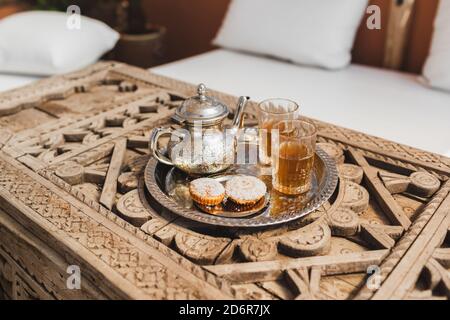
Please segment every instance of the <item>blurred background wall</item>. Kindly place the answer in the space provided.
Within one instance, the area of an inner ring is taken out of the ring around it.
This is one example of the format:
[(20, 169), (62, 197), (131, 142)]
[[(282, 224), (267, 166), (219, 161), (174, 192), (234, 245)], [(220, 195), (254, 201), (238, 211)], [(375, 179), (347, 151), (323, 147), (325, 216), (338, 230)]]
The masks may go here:
[(219, 28), (227, 10), (230, 0), (142, 0), (143, 9), (148, 21), (158, 24), (166, 26), (168, 31), (167, 36), (167, 56), (169, 60), (176, 60), (207, 51), (212, 49), (211, 41)]
[[(212, 49), (211, 41), (219, 28), (231, 0), (142, 0), (144, 13), (149, 21), (166, 26), (168, 30), (167, 39), (167, 54), (169, 60), (177, 60)], [(420, 73), (428, 52), (431, 40), (433, 22), (436, 12), (438, 0), (416, 0), (412, 21), (411, 30), (406, 46), (406, 50), (402, 70), (416, 73)], [(382, 66), (385, 46), (387, 23), (389, 18), (391, 1), (399, 0), (371, 0), (369, 4), (377, 4), (381, 9), (382, 30), (367, 30), (364, 19), (357, 35), (353, 52), (353, 62), (380, 67)]]
[[(184, 58), (213, 49), (211, 42), (220, 26), (229, 4), (231, 0), (140, 0), (140, 6), (142, 10), (134, 11), (133, 15), (139, 16), (143, 15), (147, 23), (164, 26), (167, 30), (164, 41), (164, 63)], [(411, 26), (407, 39), (401, 70), (416, 73), (420, 73), (429, 50), (433, 27), (433, 22), (439, 0), (415, 0)], [(381, 9), (381, 16), (382, 26), (381, 30), (368, 30), (365, 25), (366, 18), (361, 25), (357, 35), (353, 51), (353, 62), (379, 67), (383, 66), (388, 21), (392, 2), (402, 2), (402, 0), (371, 0), (370, 3), (378, 5)], [(79, 0), (82, 4), (82, 11), (86, 14), (104, 21), (114, 27), (116, 16), (113, 7), (122, 1), (110, 0), (86, 1)], [(19, 10), (24, 10), (23, 1), (0, 0), (0, 18)], [(50, 0), (37, 2), (48, 3)], [(138, 18), (131, 16), (132, 21)]]

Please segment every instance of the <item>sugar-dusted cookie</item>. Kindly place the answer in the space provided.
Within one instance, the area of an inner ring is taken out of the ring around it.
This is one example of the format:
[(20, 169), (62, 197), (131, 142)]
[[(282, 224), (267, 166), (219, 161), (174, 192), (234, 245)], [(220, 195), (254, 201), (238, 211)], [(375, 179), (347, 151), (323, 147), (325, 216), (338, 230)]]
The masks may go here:
[(225, 191), (228, 199), (238, 204), (243, 205), (252, 205), (256, 203), (266, 194), (267, 188), (264, 182), (254, 176), (238, 175), (232, 178), (226, 182), (225, 187)]
[(221, 203), (224, 198), (225, 194), (225, 190), (222, 184), (214, 179), (208, 178), (198, 178), (200, 179), (193, 180), (190, 184), (189, 189), (192, 199), (196, 202), (202, 205), (213, 206)]

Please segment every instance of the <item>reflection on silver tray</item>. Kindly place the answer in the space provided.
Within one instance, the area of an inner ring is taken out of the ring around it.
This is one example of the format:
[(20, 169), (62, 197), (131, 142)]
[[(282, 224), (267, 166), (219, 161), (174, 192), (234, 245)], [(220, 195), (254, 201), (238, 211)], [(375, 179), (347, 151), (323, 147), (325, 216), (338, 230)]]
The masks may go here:
[(285, 223), (302, 217), (316, 210), (331, 197), (337, 185), (338, 177), (335, 162), (319, 147), (316, 152), (316, 158), (311, 190), (305, 194), (293, 197), (281, 194), (272, 188), (270, 175), (261, 175), (261, 167), (254, 165), (241, 165), (233, 167), (218, 175), (210, 176), (214, 178), (220, 178), (226, 175), (245, 174), (257, 176), (266, 183), (270, 197), (270, 203), (254, 214), (246, 218), (241, 217), (237, 214), (232, 217), (226, 217), (203, 212), (193, 204), (189, 193), (188, 184), (192, 178), (178, 170), (160, 163), (155, 159), (150, 160), (145, 170), (144, 175), (145, 184), (151, 198), (165, 208), (178, 215), (198, 222), (217, 226), (240, 227), (261, 227)]

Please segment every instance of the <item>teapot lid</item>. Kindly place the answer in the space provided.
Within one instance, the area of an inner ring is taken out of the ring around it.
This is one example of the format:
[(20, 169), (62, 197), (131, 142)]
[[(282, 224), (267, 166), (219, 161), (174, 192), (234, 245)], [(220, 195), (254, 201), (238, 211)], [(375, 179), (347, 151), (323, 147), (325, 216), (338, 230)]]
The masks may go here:
[(203, 125), (212, 125), (221, 122), (229, 113), (228, 107), (214, 98), (206, 95), (206, 87), (204, 84), (200, 84), (197, 89), (197, 96), (186, 99), (176, 110), (174, 118), (177, 122), (184, 123), (193, 124), (198, 121)]

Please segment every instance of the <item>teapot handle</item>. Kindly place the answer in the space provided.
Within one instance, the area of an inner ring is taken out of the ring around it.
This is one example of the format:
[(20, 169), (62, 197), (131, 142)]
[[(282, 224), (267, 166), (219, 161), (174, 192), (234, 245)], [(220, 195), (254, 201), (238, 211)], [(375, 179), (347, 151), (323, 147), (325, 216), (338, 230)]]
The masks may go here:
[(172, 134), (172, 129), (170, 128), (166, 128), (160, 127), (152, 130), (149, 143), (149, 148), (153, 155), (158, 161), (167, 165), (173, 166), (174, 165), (172, 161), (161, 153), (158, 149), (158, 147), (157, 143), (159, 139), (162, 135), (171, 134)]

